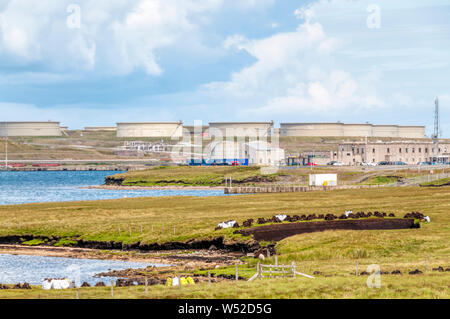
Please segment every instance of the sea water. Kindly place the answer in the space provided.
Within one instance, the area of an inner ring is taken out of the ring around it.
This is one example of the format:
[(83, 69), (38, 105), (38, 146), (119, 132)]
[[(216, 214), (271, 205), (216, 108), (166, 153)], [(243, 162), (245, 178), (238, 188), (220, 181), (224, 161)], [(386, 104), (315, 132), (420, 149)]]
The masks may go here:
[(226, 196), (223, 190), (183, 190), (157, 189), (153, 190), (147, 189), (135, 190), (86, 189), (82, 187), (104, 184), (105, 177), (113, 174), (122, 173), (117, 171), (0, 171), (0, 205), (46, 202), (76, 201), (109, 199), (142, 197), (177, 196)]

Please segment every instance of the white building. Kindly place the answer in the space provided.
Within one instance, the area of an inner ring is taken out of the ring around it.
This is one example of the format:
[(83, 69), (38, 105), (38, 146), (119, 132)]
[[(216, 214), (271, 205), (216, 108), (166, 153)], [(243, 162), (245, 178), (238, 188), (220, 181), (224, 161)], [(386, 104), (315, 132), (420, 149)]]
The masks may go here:
[(279, 148), (270, 146), (267, 142), (259, 141), (253, 141), (245, 144), (245, 151), (246, 155), (249, 160), (249, 165), (265, 165), (278, 166), (283, 164), (285, 160), (285, 153), (284, 149)]
[(234, 141), (220, 141), (218, 142), (214, 142), (207, 146), (205, 152), (207, 160), (212, 161), (224, 161), (242, 160), (247, 159), (249, 165), (256, 165), (267, 166), (265, 165), (277, 166), (283, 164), (285, 159), (285, 151), (280, 148), (270, 146), (267, 142), (259, 141), (253, 141), (246, 143), (241, 143)]

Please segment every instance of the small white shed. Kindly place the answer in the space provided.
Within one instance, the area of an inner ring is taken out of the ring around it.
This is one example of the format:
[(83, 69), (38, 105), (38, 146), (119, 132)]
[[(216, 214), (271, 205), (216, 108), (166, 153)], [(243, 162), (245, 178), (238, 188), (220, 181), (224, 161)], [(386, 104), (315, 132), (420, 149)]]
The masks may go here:
[(309, 186), (337, 186), (337, 174), (310, 174), (309, 177)]

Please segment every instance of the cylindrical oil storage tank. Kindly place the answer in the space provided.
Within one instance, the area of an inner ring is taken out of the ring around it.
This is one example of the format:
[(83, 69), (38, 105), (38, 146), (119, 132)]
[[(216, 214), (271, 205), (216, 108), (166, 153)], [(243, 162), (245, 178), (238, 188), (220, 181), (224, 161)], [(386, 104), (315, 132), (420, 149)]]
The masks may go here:
[(183, 122), (128, 122), (126, 123), (117, 123), (117, 137), (168, 137), (181, 138), (183, 133)]
[(398, 125), (373, 125), (372, 132), (373, 136), (376, 137), (398, 137), (399, 135), (399, 129)]
[(209, 134), (214, 136), (221, 135), (224, 137), (264, 137), (271, 136), (273, 131), (273, 121), (269, 122), (219, 122), (209, 123)]
[(343, 123), (280, 123), (280, 136), (289, 136), (293, 137), (310, 136), (343, 136)]
[(371, 137), (372, 135), (372, 125), (370, 124), (344, 124), (344, 136), (365, 137)]
[(425, 138), (425, 126), (399, 126), (398, 131), (398, 137), (405, 138)]
[(8, 136), (12, 137), (27, 136), (61, 136), (60, 122), (55, 122), (49, 121), (47, 122), (0, 122), (0, 136)]

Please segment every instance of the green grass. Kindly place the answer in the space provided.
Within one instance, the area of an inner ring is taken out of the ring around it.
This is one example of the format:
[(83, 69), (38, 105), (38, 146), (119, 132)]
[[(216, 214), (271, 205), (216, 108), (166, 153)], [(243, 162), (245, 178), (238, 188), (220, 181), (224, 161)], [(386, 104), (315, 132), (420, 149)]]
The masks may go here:
[(374, 176), (363, 182), (362, 184), (369, 185), (382, 185), (395, 183), (399, 181), (400, 177), (396, 176)]
[[(432, 273), (424, 275), (381, 275), (381, 288), (367, 288), (367, 276), (355, 276), (317, 277), (313, 279), (301, 277), (256, 280), (252, 282), (222, 282), (209, 285), (204, 283), (191, 286), (173, 287), (160, 286), (149, 286), (147, 297), (143, 286), (114, 288), (114, 299), (162, 299), (166, 298), (177, 299), (234, 298), (242, 299), (251, 298), (265, 299), (270, 298), (289, 299), (308, 298), (312, 299), (323, 298), (361, 298), (382, 299), (391, 298), (395, 299), (412, 298), (449, 299), (449, 293), (450, 277), (444, 273)], [(14, 289), (0, 290), (0, 298), (9, 299), (25, 298), (42, 299), (76, 299), (76, 289), (56, 290), (43, 290), (38, 287), (34, 287), (30, 290), (18, 290)], [(98, 287), (96, 288), (79, 288), (80, 299), (111, 299), (111, 287)]]
[(444, 179), (434, 180), (436, 181), (426, 182), (419, 185), (421, 186), (439, 186), (450, 185), (450, 178), (442, 178)]
[(121, 174), (113, 175), (108, 178), (112, 181), (117, 181), (124, 186), (167, 186), (171, 185), (184, 186), (223, 186), (225, 178), (232, 178), (233, 183), (241, 183), (259, 180), (270, 182), (274, 180), (276, 175), (261, 175), (260, 167), (229, 167), (225, 166), (215, 167), (209, 167), (164, 166), (142, 171), (133, 171)]
[(30, 246), (35, 246), (45, 244), (45, 241), (40, 239), (31, 239), (33, 240), (26, 241), (21, 244), (25, 245)]
[[(224, 283), (174, 289), (166, 287), (152, 287), (149, 298), (373, 298), (449, 298), (450, 273), (429, 272), (425, 275), (406, 275), (407, 271), (418, 269), (424, 271), (427, 260), (429, 269), (439, 266), (450, 267), (450, 188), (397, 187), (393, 188), (338, 190), (322, 192), (265, 194), (224, 197), (161, 197), (79, 202), (30, 204), (0, 207), (0, 236), (13, 235), (33, 235), (45, 237), (62, 237), (69, 241), (79, 237), (88, 240), (153, 243), (223, 236), (228, 240), (248, 240), (233, 234), (233, 229), (213, 231), (218, 222), (235, 219), (241, 224), (244, 219), (262, 217), (267, 218), (279, 213), (293, 214), (326, 213), (341, 214), (348, 209), (367, 212), (376, 210), (396, 213), (400, 217), (411, 211), (418, 211), (431, 217), (431, 223), (422, 223), (420, 229), (378, 230), (353, 231), (347, 230), (318, 232), (293, 236), (277, 243), (278, 260), (280, 264), (296, 263), (298, 271), (309, 274), (319, 271), (330, 277), (319, 276), (313, 280), (302, 278), (273, 280), (270, 284), (257, 282)], [(387, 275), (382, 277), (382, 289), (368, 289), (365, 283), (366, 278), (352, 276), (357, 260), (361, 271), (371, 264), (379, 264), (382, 270), (401, 270), (404, 275), (399, 276)], [(0, 291), (0, 298), (37, 298), (41, 293), (41, 298), (74, 298), (74, 291), (44, 292), (38, 288), (31, 291)], [(102, 288), (81, 289), (81, 298), (109, 298), (108, 289)], [(143, 288), (117, 288), (117, 298), (143, 298)], [(248, 278), (255, 270), (257, 259), (247, 257), (239, 268), (241, 276)], [(234, 266), (210, 270), (216, 274), (234, 274)], [(263, 263), (275, 263), (273, 257)]]

